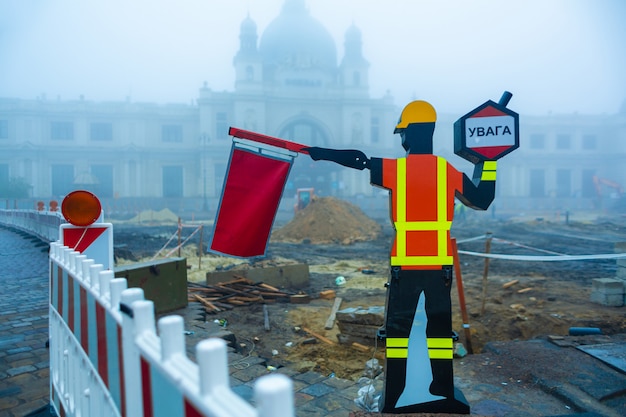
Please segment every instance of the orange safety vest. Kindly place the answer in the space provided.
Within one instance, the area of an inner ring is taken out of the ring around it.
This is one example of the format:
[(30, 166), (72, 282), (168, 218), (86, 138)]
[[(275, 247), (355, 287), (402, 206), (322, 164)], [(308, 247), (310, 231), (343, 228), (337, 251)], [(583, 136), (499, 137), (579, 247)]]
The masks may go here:
[(433, 269), (453, 264), (450, 237), (450, 232), (454, 211), (454, 199), (457, 191), (463, 193), (463, 174), (458, 171), (443, 158), (429, 154), (411, 154), (404, 158), (392, 159), (382, 159), (382, 186), (390, 190), (392, 203), (391, 213), (396, 235), (391, 254), (391, 266), (399, 266), (405, 269)]

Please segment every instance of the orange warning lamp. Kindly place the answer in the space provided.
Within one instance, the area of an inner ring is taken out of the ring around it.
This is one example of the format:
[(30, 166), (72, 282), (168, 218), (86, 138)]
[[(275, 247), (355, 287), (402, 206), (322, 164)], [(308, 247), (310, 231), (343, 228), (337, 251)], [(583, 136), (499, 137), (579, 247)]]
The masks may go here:
[(100, 217), (102, 209), (101, 204), (97, 197), (91, 192), (83, 190), (79, 190), (69, 193), (62, 202), (61, 209), (63, 215), (66, 220), (73, 225), (78, 226), (88, 226), (94, 223)]

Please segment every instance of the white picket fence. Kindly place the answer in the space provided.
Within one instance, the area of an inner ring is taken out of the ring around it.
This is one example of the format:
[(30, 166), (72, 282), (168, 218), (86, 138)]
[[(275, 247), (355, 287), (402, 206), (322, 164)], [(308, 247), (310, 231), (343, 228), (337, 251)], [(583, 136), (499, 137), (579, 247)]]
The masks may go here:
[[(51, 403), (58, 415), (82, 417), (144, 416), (167, 417), (294, 417), (293, 382), (283, 374), (269, 374), (258, 379), (254, 385), (254, 406), (234, 393), (230, 387), (226, 341), (216, 338), (203, 339), (196, 347), (197, 364), (188, 358), (185, 347), (184, 322), (182, 317), (174, 315), (164, 317), (155, 323), (153, 302), (145, 299), (141, 288), (127, 288), (126, 279), (114, 278), (114, 272), (55, 240), (50, 245), (50, 303), (49, 314)], [(9, 215), (0, 214), (0, 222), (37, 234), (46, 229), (41, 226), (30, 228), (37, 218), (50, 222), (48, 217)], [(57, 224), (56, 238), (60, 233)]]

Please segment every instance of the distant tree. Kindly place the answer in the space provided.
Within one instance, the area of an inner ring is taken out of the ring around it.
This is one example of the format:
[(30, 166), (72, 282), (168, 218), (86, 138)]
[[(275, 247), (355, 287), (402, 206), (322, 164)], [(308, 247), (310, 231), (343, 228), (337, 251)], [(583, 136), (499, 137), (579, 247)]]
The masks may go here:
[(25, 198), (29, 197), (30, 191), (32, 185), (27, 182), (27, 180), (21, 177), (13, 177), (7, 180), (0, 180), (0, 198)]

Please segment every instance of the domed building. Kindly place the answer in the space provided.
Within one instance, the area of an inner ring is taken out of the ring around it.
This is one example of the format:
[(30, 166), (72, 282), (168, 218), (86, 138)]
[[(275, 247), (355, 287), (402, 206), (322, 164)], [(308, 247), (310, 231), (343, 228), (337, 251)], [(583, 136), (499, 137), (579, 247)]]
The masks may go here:
[[(47, 100), (44, 95), (36, 100), (0, 98), (0, 186), (14, 178), (30, 185), (30, 198), (10, 203), (26, 208), (34, 207), (33, 200), (58, 200), (77, 187), (86, 187), (98, 194), (109, 212), (132, 213), (145, 209), (157, 210), (166, 207), (182, 215), (217, 210), (232, 143), (228, 131), (231, 126), (314, 146), (361, 150), (371, 156), (397, 156), (403, 153), (393, 129), (404, 103), (395, 104), (392, 96), (369, 97), (369, 60), (364, 56), (361, 30), (354, 24), (346, 28), (341, 49), (320, 20), (310, 13), (304, 0), (285, 0), (279, 15), (262, 31), (250, 15), (242, 17), (239, 33), (239, 47), (233, 58), (235, 78), (233, 91), (212, 91), (208, 80), (200, 89), (194, 104), (164, 104), (125, 102), (92, 102), (81, 96), (78, 100)], [(626, 174), (620, 167), (626, 158), (626, 104), (614, 115), (573, 115), (520, 116), (520, 147), (499, 165), (496, 204), (499, 211), (546, 211), (598, 209), (610, 205), (609, 197), (623, 192)], [(378, 197), (366, 171), (350, 170), (329, 162), (314, 162), (307, 156), (296, 157), (284, 193), (283, 211), (291, 211), (296, 188), (314, 188), (317, 195), (334, 195), (349, 199), (381, 217), (388, 216), (388, 199)], [(452, 152), (453, 122), (461, 116), (440, 113), (435, 134), (435, 154), (455, 158)], [(471, 166), (459, 164), (458, 169), (471, 171)]]
[[(360, 30), (354, 25), (347, 29), (345, 36), (344, 54), (339, 65), (336, 43), (329, 32), (307, 9), (304, 0), (286, 0), (279, 15), (270, 23), (259, 38), (256, 24), (248, 15), (240, 26), (240, 46), (233, 61), (236, 75), (234, 93), (215, 93), (205, 86), (200, 92), (199, 106), (201, 114), (213, 119), (201, 119), (202, 131), (218, 140), (227, 138), (226, 124), (313, 146), (342, 147), (356, 146), (365, 150), (391, 145), (391, 141), (382, 141), (383, 137), (392, 136), (392, 128), (397, 118), (398, 110), (390, 96), (374, 99), (370, 98), (368, 80), (369, 63), (363, 56)], [(313, 187), (319, 195), (339, 194), (348, 187), (354, 192), (371, 194), (367, 181), (363, 182), (358, 173), (350, 172), (330, 163), (314, 163), (306, 157), (296, 159), (286, 194), (300, 187)], [(387, 128), (384, 132), (378, 129), (382, 126)]]

